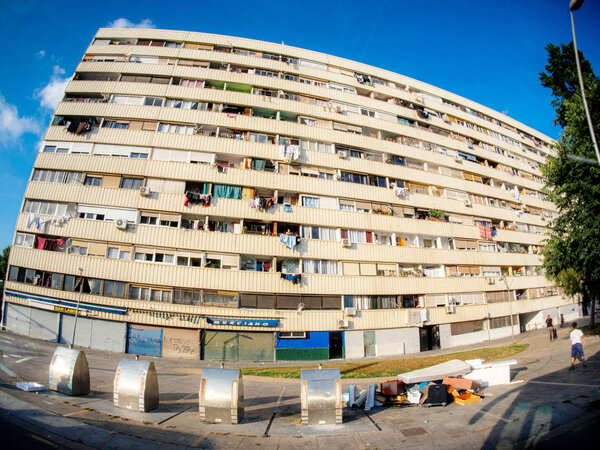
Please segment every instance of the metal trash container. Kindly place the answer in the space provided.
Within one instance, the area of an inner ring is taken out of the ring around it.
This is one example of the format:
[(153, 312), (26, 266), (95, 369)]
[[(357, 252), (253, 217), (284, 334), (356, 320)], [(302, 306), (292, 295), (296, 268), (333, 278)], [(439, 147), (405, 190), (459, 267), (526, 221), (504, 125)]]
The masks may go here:
[(84, 351), (65, 347), (57, 347), (54, 353), (50, 364), (49, 373), (49, 389), (68, 395), (76, 396), (90, 393), (90, 385), (89, 366)]
[(329, 425), (342, 423), (342, 398), (340, 374), (339, 369), (306, 369), (301, 371), (301, 416), (303, 424)]
[(242, 420), (244, 413), (244, 395), (242, 375), (239, 370), (230, 369), (204, 368), (201, 377), (199, 395), (199, 412), (201, 420), (213, 423), (220, 423), (237, 424)]
[(127, 359), (120, 359), (114, 380), (114, 386), (113, 399), (115, 407), (141, 412), (146, 412), (154, 409), (159, 406), (159, 390), (156, 370), (153, 362), (131, 360)]

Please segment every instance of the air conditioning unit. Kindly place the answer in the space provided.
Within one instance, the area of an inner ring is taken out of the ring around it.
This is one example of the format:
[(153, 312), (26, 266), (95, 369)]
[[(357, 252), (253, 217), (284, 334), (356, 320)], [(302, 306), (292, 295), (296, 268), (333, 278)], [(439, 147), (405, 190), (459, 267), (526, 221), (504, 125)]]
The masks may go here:
[(115, 221), (115, 225), (117, 229), (122, 230), (126, 230), (127, 228), (127, 221), (128, 220), (120, 218), (122, 219), (116, 219)]
[(141, 186), (139, 191), (140, 195), (144, 197), (148, 197), (151, 195), (151, 191), (149, 187), (145, 186)]
[(462, 157), (461, 159), (459, 156), (457, 156), (454, 158), (456, 163), (461, 164), (463, 163)]
[(447, 114), (443, 114), (442, 116), (442, 120), (447, 123), (451, 123), (451, 122), (448, 115)]
[(349, 308), (344, 308), (345, 315), (348, 316), (356, 316), (356, 312), (357, 312), (356, 308), (352, 308), (348, 307)]
[(445, 312), (448, 314), (455, 314), (456, 312), (456, 307), (453, 305), (446, 305), (445, 308)]
[(337, 323), (339, 329), (340, 328), (348, 328), (349, 324), (349, 321), (346, 319), (339, 319)]
[(495, 280), (493, 278), (490, 277), (486, 278), (486, 280), (489, 285), (491, 285), (495, 284)]
[(351, 248), (351, 241), (347, 238), (343, 238), (342, 237), (341, 242), (342, 247), (347, 248)]
[(472, 207), (472, 205), (471, 201), (467, 199), (464, 203), (466, 207)]
[(383, 156), (383, 161), (386, 163), (392, 163), (394, 160), (393, 156), (387, 153), (384, 153)]
[(341, 150), (337, 152), (338, 157), (341, 159), (346, 159), (348, 155), (346, 150)]

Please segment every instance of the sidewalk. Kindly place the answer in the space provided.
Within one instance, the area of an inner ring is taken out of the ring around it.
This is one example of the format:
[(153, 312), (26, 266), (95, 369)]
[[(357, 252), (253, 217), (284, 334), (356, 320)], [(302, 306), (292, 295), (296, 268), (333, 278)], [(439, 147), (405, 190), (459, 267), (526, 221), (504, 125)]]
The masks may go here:
[[(406, 407), (400, 408), (376, 408), (368, 412), (344, 409), (344, 425), (332, 427), (304, 426), (295, 422), (300, 419), (299, 381), (244, 376), (245, 417), (240, 425), (205, 424), (199, 421), (197, 401), (200, 368), (209, 366), (210, 362), (141, 357), (155, 362), (159, 378), (161, 406), (152, 413), (141, 414), (117, 409), (112, 406), (113, 377), (120, 358), (133, 356), (86, 349), (93, 391), (87, 396), (70, 397), (48, 391), (37, 394), (20, 391), (14, 387), (16, 381), (37, 381), (47, 385), (49, 363), (56, 345), (8, 333), (0, 333), (0, 380), (0, 408), (35, 426), (94, 448), (165, 448), (190, 447), (213, 448), (245, 448), (253, 444), (272, 448), (386, 448), (435, 446), (453, 448), (464, 446), (490, 448), (500, 446), (548, 445), (547, 435), (559, 440), (581, 425), (582, 418), (588, 424), (600, 423), (600, 337), (592, 336), (586, 339), (587, 371), (581, 367), (569, 372), (570, 356), (569, 328), (558, 329), (559, 340), (549, 343), (545, 329), (515, 336), (515, 342), (529, 343), (530, 348), (514, 357), (518, 362), (512, 378), (524, 382), (487, 388), (488, 397), (482, 402), (466, 406), (453, 404), (443, 408)], [(511, 337), (490, 343), (428, 352), (423, 355), (446, 353), (512, 342)], [(343, 380), (343, 385), (356, 384), (366, 387), (368, 380)], [(226, 367), (246, 367), (260, 363), (227, 363)], [(586, 437), (576, 433), (571, 435), (569, 442), (576, 443)]]

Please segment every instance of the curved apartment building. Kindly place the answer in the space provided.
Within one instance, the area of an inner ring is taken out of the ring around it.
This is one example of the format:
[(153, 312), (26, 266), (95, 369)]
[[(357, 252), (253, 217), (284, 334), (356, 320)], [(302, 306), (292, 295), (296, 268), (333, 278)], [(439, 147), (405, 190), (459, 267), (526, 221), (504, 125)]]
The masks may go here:
[(544, 276), (540, 254), (546, 226), (557, 210), (542, 192), (541, 166), (551, 150), (552, 139), (502, 114), (451, 93), (389, 71), (329, 55), (273, 43), (195, 32), (131, 29), (100, 29), (85, 53), (44, 137), (18, 217), (3, 305), (4, 326), (13, 331), (59, 342), (70, 342), (77, 300), (81, 300), (75, 340), (77, 345), (134, 353), (207, 359), (274, 360), (356, 358), (407, 353), (484, 341), (542, 326), (545, 315), (576, 317), (579, 311), (575, 301), (562, 295)]

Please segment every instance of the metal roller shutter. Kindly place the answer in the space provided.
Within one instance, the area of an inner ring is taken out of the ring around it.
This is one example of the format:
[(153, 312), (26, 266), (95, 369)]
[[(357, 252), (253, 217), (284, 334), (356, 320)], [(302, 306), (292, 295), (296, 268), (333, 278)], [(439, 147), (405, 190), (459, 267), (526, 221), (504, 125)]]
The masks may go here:
[(57, 313), (41, 309), (36, 309), (32, 308), (31, 310), (30, 319), (29, 336), (49, 341), (56, 341), (58, 333), (58, 323), (59, 317)]
[(8, 330), (15, 333), (25, 335), (29, 335), (29, 325), (31, 310), (31, 308), (11, 303), (6, 303), (5, 310), (5, 325)]

